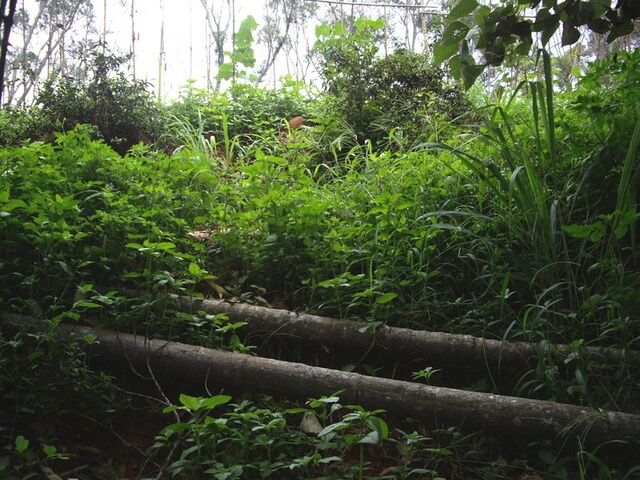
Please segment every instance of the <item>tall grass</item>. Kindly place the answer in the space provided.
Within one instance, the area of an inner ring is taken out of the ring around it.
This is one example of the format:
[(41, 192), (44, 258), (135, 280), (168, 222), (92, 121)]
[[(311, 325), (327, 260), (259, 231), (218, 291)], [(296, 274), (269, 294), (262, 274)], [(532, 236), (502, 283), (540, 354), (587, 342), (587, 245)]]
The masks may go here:
[[(563, 222), (564, 200), (570, 196), (571, 182), (559, 178), (558, 144), (555, 133), (553, 91), (548, 53), (541, 52), (545, 75), (543, 80), (520, 84), (505, 106), (500, 105), (489, 107), (492, 111), (485, 124), (480, 125), (477, 132), (466, 136), (464, 144), (452, 146), (439, 143), (426, 143), (423, 147), (447, 151), (456, 156), (475, 175), (479, 197), (477, 214), (487, 213), (493, 219), (492, 225), (485, 222), (486, 227), (492, 229), (493, 247), (501, 251), (484, 275), (487, 286), (496, 292), (504, 313), (510, 313), (504, 308), (506, 298), (513, 296), (510, 302), (518, 299), (518, 303), (531, 306), (528, 318), (547, 319), (542, 323), (554, 330), (553, 322), (570, 320), (568, 312), (575, 311), (580, 304), (579, 293), (573, 287), (573, 261), (565, 247), (564, 234), (560, 226)], [(523, 118), (515, 116), (511, 113), (513, 103), (526, 88), (531, 94), (530, 113)], [(529, 339), (539, 338), (541, 321), (527, 323), (521, 320), (522, 333)], [(514, 313), (522, 317), (523, 309), (521, 305)]]
[(198, 120), (197, 125), (193, 125), (189, 120), (173, 115), (169, 125), (171, 138), (175, 138), (179, 145), (172, 153), (177, 153), (183, 150), (187, 150), (192, 153), (200, 155), (204, 158), (213, 161), (226, 169), (230, 167), (236, 154), (236, 151), (239, 145), (239, 136), (232, 137), (229, 135), (228, 116), (223, 112), (221, 115), (222, 139), (217, 139), (211, 132), (205, 131), (205, 122), (200, 111), (198, 111)]

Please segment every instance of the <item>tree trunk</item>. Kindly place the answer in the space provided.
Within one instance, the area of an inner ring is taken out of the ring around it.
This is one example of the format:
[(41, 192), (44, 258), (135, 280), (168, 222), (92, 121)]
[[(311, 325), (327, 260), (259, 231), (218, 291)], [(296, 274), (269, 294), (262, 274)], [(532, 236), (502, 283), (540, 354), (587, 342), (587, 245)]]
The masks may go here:
[[(478, 366), (485, 365), (493, 370), (518, 370), (536, 365), (541, 356), (553, 355), (556, 363), (561, 364), (571, 355), (576, 355), (576, 349), (566, 345), (547, 346), (542, 353), (539, 345), (522, 342), (506, 342), (463, 335), (422, 331), (384, 326), (374, 327), (368, 323), (339, 320), (306, 314), (217, 300), (205, 300), (188, 297), (175, 296), (180, 308), (189, 312), (201, 310), (211, 314), (226, 314), (233, 323), (241, 321), (248, 323), (237, 333), (263, 333), (269, 336), (280, 336), (288, 341), (296, 340), (324, 345), (351, 352), (366, 352), (398, 358), (408, 361), (419, 360), (432, 366), (449, 365), (453, 363)], [(619, 364), (626, 361), (640, 362), (640, 352), (605, 348), (587, 347), (582, 353), (609, 364)]]
[[(15, 12), (17, 3), (17, 0), (2, 0), (0, 7), (0, 25), (2, 33), (0, 41), (0, 105), (4, 89), (4, 84), (6, 65), (9, 46), (9, 40), (11, 29), (13, 25)], [(7, 2), (9, 10), (7, 12)]]
[[(412, 418), (431, 423), (460, 426), (467, 431), (481, 430), (510, 437), (533, 439), (552, 439), (560, 436), (566, 443), (580, 439), (582, 444), (597, 445), (609, 440), (640, 437), (640, 416), (549, 402), (458, 390), (374, 377), (234, 353), (223, 352), (174, 342), (148, 339), (144, 337), (79, 326), (60, 325), (57, 329), (61, 336), (73, 334), (80, 343), (86, 335), (95, 336), (97, 341), (87, 346), (93, 358), (98, 358), (102, 364), (143, 372), (152, 371), (155, 378), (161, 383), (167, 380), (179, 382), (184, 393), (199, 394), (219, 388), (226, 388), (238, 392), (256, 392), (300, 400), (330, 395), (340, 391), (341, 401), (346, 404), (357, 404), (369, 409), (382, 409), (401, 418)], [(5, 330), (14, 330), (31, 326), (30, 318), (9, 314), (0, 314), (0, 322)]]

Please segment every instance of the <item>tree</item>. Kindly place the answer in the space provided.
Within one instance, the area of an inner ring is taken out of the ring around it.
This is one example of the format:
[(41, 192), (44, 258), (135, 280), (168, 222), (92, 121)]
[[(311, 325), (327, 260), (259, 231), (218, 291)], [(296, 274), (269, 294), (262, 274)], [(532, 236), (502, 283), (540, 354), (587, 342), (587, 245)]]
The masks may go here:
[[(268, 55), (267, 59), (260, 68), (257, 74), (258, 82), (262, 81), (267, 72), (272, 68), (278, 55), (287, 41), (289, 36), (289, 31), (297, 16), (300, 0), (272, 0), (267, 3), (265, 20), (266, 24), (261, 30), (260, 35), (267, 45)], [(279, 10), (282, 5), (282, 12)]]
[(101, 138), (117, 152), (124, 156), (133, 145), (141, 142), (152, 143), (159, 139), (163, 128), (161, 111), (153, 100), (146, 82), (138, 80), (131, 80), (122, 73), (121, 67), (129, 59), (112, 55), (105, 55), (95, 48), (89, 62), (90, 74), (84, 78), (76, 78), (69, 76), (52, 75), (43, 86), (37, 98), (40, 110), (34, 121), (34, 125), (28, 133), (33, 138), (51, 140), (56, 132), (72, 130), (77, 124), (89, 124), (94, 126), (96, 135)]
[[(458, 0), (447, 17), (448, 23), (441, 38), (436, 44), (434, 50), (434, 60), (438, 63), (448, 60), (453, 73), (463, 80), (468, 89), (487, 66), (497, 66), (502, 64), (509, 49), (514, 48), (518, 55), (527, 55), (534, 43), (533, 35), (537, 33), (541, 46), (545, 47), (560, 27), (562, 46), (574, 45), (582, 36), (581, 28), (586, 27), (592, 32), (607, 36), (607, 43), (634, 31), (634, 20), (640, 18), (640, 2), (636, 0), (618, 0), (615, 6), (608, 0), (518, 0), (514, 3), (503, 0), (497, 6), (487, 6), (476, 0)], [(482, 62), (477, 64), (472, 52), (473, 47), (482, 54)], [(462, 21), (471, 14), (472, 21)]]
[(325, 89), (336, 101), (338, 110), (344, 121), (354, 128), (355, 134), (363, 140), (367, 139), (371, 116), (366, 107), (367, 96), (363, 87), (367, 85), (367, 73), (373, 62), (378, 50), (375, 40), (375, 33), (383, 28), (383, 20), (358, 19), (353, 24), (353, 34), (347, 25), (339, 23), (331, 25), (321, 25), (316, 28), (316, 35), (318, 39), (314, 48), (320, 55), (320, 72), (324, 80)]
[[(215, 67), (218, 69), (224, 62), (225, 56), (225, 46), (228, 36), (229, 27), (231, 26), (232, 16), (232, 9), (231, 0), (227, 0), (221, 3), (218, 13), (214, 11), (214, 5), (209, 6), (209, 0), (200, 0), (205, 11), (209, 42), (207, 45), (207, 52), (213, 47)], [(212, 88), (212, 81), (210, 55), (207, 55), (207, 87)], [(222, 82), (222, 78), (216, 78), (215, 91), (219, 90)], [(226, 3), (226, 12), (223, 4)]]
[[(23, 104), (32, 96), (36, 85), (44, 77), (48, 77), (55, 71), (78, 74), (83, 67), (86, 74), (86, 60), (94, 43), (89, 34), (95, 31), (93, 24), (93, 9), (91, 0), (56, 0), (38, 2), (38, 9), (32, 13), (29, 9), (21, 8), (16, 11), (14, 29), (19, 42), (14, 42), (13, 52), (9, 52), (7, 59), (10, 76), (5, 77), (6, 103)], [(72, 42), (66, 43), (67, 38), (72, 38)]]
[(9, 38), (14, 19), (15, 12), (16, 10), (17, 0), (10, 0), (9, 5), (7, 5), (7, 0), (3, 0), (0, 4), (0, 25), (2, 29), (2, 35), (0, 47), (0, 102), (4, 88), (4, 76), (9, 43)]
[[(277, 58), (282, 51), (288, 56), (299, 53), (300, 34), (307, 27), (308, 21), (318, 10), (317, 4), (310, 2), (303, 2), (299, 0), (266, 0), (265, 7), (264, 25), (259, 33), (258, 41), (267, 45), (267, 58), (257, 71), (258, 82), (262, 81), (268, 72), (273, 69), (274, 83), (277, 77), (275, 66)], [(299, 64), (297, 57), (294, 62), (297, 77)]]
[(359, 143), (369, 139), (375, 144), (386, 140), (390, 131), (396, 128), (410, 144), (424, 135), (428, 135), (432, 122), (442, 120), (451, 121), (462, 113), (469, 110), (470, 106), (459, 88), (446, 84), (447, 76), (443, 70), (436, 68), (421, 54), (399, 49), (384, 58), (377, 58), (377, 34), (384, 26), (382, 20), (357, 19), (354, 23), (355, 33), (349, 35), (347, 27), (341, 24), (322, 25), (317, 28), (318, 41), (315, 48), (321, 55), (322, 73), (327, 91), (335, 101), (334, 112), (339, 113), (339, 118), (352, 128)]

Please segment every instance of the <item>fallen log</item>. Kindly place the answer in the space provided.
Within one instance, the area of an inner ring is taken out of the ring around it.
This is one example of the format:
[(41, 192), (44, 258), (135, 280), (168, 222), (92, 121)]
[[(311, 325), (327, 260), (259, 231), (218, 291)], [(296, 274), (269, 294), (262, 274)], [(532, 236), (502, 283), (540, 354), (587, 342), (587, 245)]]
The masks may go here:
[[(468, 431), (484, 431), (507, 436), (528, 439), (550, 439), (562, 437), (563, 441), (571, 442), (579, 438), (583, 444), (597, 445), (610, 440), (640, 437), (640, 415), (600, 410), (572, 405), (466, 391), (374, 377), (241, 354), (225, 352), (174, 342), (150, 339), (139, 336), (80, 326), (60, 325), (56, 331), (61, 335), (72, 335), (81, 342), (89, 334), (98, 340), (89, 346), (92, 356), (111, 366), (147, 372), (150, 368), (158, 380), (173, 380), (185, 386), (184, 393), (199, 394), (219, 388), (225, 388), (233, 391), (262, 393), (301, 400), (329, 395), (341, 390), (340, 398), (343, 404), (357, 404), (370, 409), (382, 409), (401, 418), (412, 418), (431, 423), (459, 426)], [(29, 318), (11, 314), (0, 314), (0, 324), (5, 329), (14, 330), (34, 326)]]
[[(406, 360), (420, 359), (433, 367), (446, 363), (462, 365), (486, 366), (492, 369), (520, 370), (536, 364), (541, 356), (549, 356), (560, 365), (571, 355), (576, 355), (576, 348), (566, 345), (545, 345), (546, 351), (541, 351), (541, 345), (522, 342), (508, 342), (465, 335), (423, 331), (384, 326), (374, 327), (369, 323), (339, 320), (307, 314), (218, 300), (210, 300), (174, 295), (175, 299), (182, 310), (189, 312), (203, 311), (210, 314), (226, 314), (232, 322), (245, 321), (244, 333), (265, 333), (269, 336), (280, 336), (290, 341), (296, 339), (306, 342), (329, 346), (352, 352), (365, 352), (371, 349), (371, 353), (401, 357)], [(586, 347), (583, 352), (590, 359), (597, 359), (605, 363), (615, 365), (628, 361), (640, 363), (640, 352), (608, 348)]]

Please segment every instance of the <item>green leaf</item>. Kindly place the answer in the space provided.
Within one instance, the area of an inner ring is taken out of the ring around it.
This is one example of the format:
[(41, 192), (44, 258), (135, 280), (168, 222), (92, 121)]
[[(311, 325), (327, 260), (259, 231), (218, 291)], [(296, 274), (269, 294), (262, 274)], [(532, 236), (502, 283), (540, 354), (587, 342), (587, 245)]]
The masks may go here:
[(477, 26), (482, 27), (485, 23), (488, 17), (491, 12), (491, 10), (488, 6), (484, 5), (480, 5), (475, 11), (473, 15), (473, 21)]
[(21, 435), (20, 435), (15, 438), (15, 448), (16, 452), (21, 453), (22, 453), (29, 448), (29, 444), (30, 444), (29, 440), (25, 438)]
[(607, 38), (607, 43), (610, 43), (617, 38), (628, 35), (632, 33), (634, 29), (633, 23), (631, 19), (627, 18), (622, 22), (618, 25), (612, 26), (611, 30)]
[(332, 32), (332, 29), (330, 25), (324, 24), (320, 24), (322, 25), (317, 25), (315, 29), (315, 34), (317, 38), (323, 37), (330, 36)]
[(463, 60), (461, 70), (461, 75), (464, 87), (468, 90), (472, 87), (476, 80), (482, 73), (485, 67), (483, 65), (467, 64)]
[(258, 25), (254, 17), (250, 15), (242, 21), (238, 31), (235, 35), (235, 49), (241, 49), (249, 47), (253, 42), (252, 30), (256, 29)]
[(389, 429), (388, 425), (385, 421), (380, 418), (375, 416), (372, 416), (367, 419), (368, 424), (373, 427), (378, 434), (379, 439), (385, 440), (388, 436)]
[(195, 276), (202, 275), (207, 273), (207, 271), (203, 269), (197, 264), (195, 262), (191, 262), (189, 265), (188, 269), (190, 274)]
[(525, 56), (528, 54), (531, 49), (532, 45), (532, 41), (533, 40), (529, 39), (525, 41), (523, 41), (517, 46), (515, 50), (518, 55)]
[(606, 226), (601, 222), (596, 222), (589, 225), (579, 225), (575, 224), (561, 227), (563, 231), (564, 231), (574, 238), (581, 239), (589, 238), (591, 241), (596, 242), (602, 238), (606, 232)]
[(200, 401), (201, 399), (184, 394), (179, 395), (179, 400), (186, 409), (190, 411), (195, 411), (199, 410), (200, 406)]
[(349, 422), (340, 421), (342, 422), (337, 422), (327, 426), (322, 431), (317, 434), (317, 437), (321, 437), (326, 435), (332, 432), (337, 430), (341, 430), (350, 426)]
[(100, 304), (94, 303), (94, 302), (83, 300), (81, 300), (74, 303), (74, 307), (79, 308), (100, 308), (103, 306)]
[(462, 56), (459, 54), (457, 54), (452, 56), (449, 60), (449, 65), (451, 72), (453, 76), (456, 81), (461, 81), (462, 79), (461, 73), (462, 65)]
[(212, 409), (220, 405), (228, 403), (232, 398), (231, 396), (227, 395), (217, 395), (212, 397), (204, 399), (200, 402), (200, 408)]
[(154, 245), (155, 249), (160, 250), (166, 251), (175, 249), (177, 245), (171, 242), (160, 242)]
[(71, 269), (66, 263), (62, 261), (58, 261), (58, 263), (65, 273), (66, 273), (70, 276), (73, 276), (74, 274), (74, 273)]
[(55, 446), (47, 445), (43, 445), (42, 449), (45, 454), (46, 455), (50, 457), (51, 456), (56, 454), (57, 450)]
[(473, 12), (478, 5), (478, 2), (475, 0), (460, 0), (450, 11), (446, 18), (449, 20), (456, 20), (466, 16)]
[[(18, 208), (26, 208), (27, 204), (23, 201), (19, 199), (12, 199), (10, 200), (7, 198), (2, 205), (2, 207), (3, 211), (10, 212), (15, 209)], [(8, 192), (3, 192), (6, 193), (8, 197)], [(1, 198), (0, 201), (2, 201)]]
[(358, 18), (354, 23), (357, 29), (363, 31), (370, 29), (375, 30), (379, 30), (384, 28), (384, 19), (379, 19), (375, 20), (363, 18)]
[(442, 64), (445, 60), (449, 59), (453, 56), (458, 53), (459, 45), (465, 38), (470, 28), (462, 22), (457, 21), (450, 24), (446, 27), (442, 37), (434, 46), (434, 63), (438, 65)]
[(465, 24), (459, 21), (455, 21), (448, 25), (443, 32), (442, 41), (447, 44), (457, 44), (465, 38), (469, 31), (469, 27)]
[(332, 30), (333, 35), (336, 36), (344, 36), (348, 34), (348, 30), (346, 26), (343, 24), (340, 23), (333, 25)]
[(384, 304), (388, 303), (397, 297), (398, 297), (398, 293), (389, 292), (391, 293), (387, 293), (380, 296), (376, 299), (376, 304)]
[(219, 66), (218, 72), (216, 76), (216, 79), (224, 80), (228, 80), (232, 78), (233, 74), (233, 70), (234, 68), (232, 63), (224, 63)]
[(580, 31), (575, 27), (565, 22), (563, 23), (562, 42), (562, 46), (567, 46), (571, 45), (575, 43), (579, 40), (580, 36)]
[(85, 294), (89, 292), (93, 289), (93, 284), (88, 283), (90, 284), (86, 284), (80, 285), (78, 287), (78, 292), (81, 294)]
[(356, 443), (361, 444), (363, 444), (376, 445), (380, 443), (380, 437), (377, 431), (370, 431)]
[(379, 30), (383, 30), (385, 23), (384, 21), (381, 17), (380, 19), (372, 20), (368, 20), (368, 24), (371, 29)]
[(603, 18), (596, 18), (588, 23), (587, 25), (590, 30), (598, 34), (604, 34), (610, 31), (611, 25), (609, 21)]
[(550, 40), (558, 29), (560, 22), (560, 14), (552, 14), (548, 9), (544, 8), (539, 10), (534, 23), (533, 23), (532, 27), (534, 31), (542, 32), (541, 41), (543, 45), (546, 45)]
[(433, 60), (436, 65), (440, 65), (449, 58), (449, 60), (458, 53), (459, 47), (457, 42), (453, 43), (445, 44), (437, 42), (434, 46), (434, 56)]
[(366, 19), (362, 18), (359, 18), (355, 20), (354, 25), (358, 30), (365, 30), (367, 25), (366, 23)]
[(607, 9), (611, 7), (611, 0), (587, 0), (593, 10), (595, 17), (601, 17), (607, 10)]

